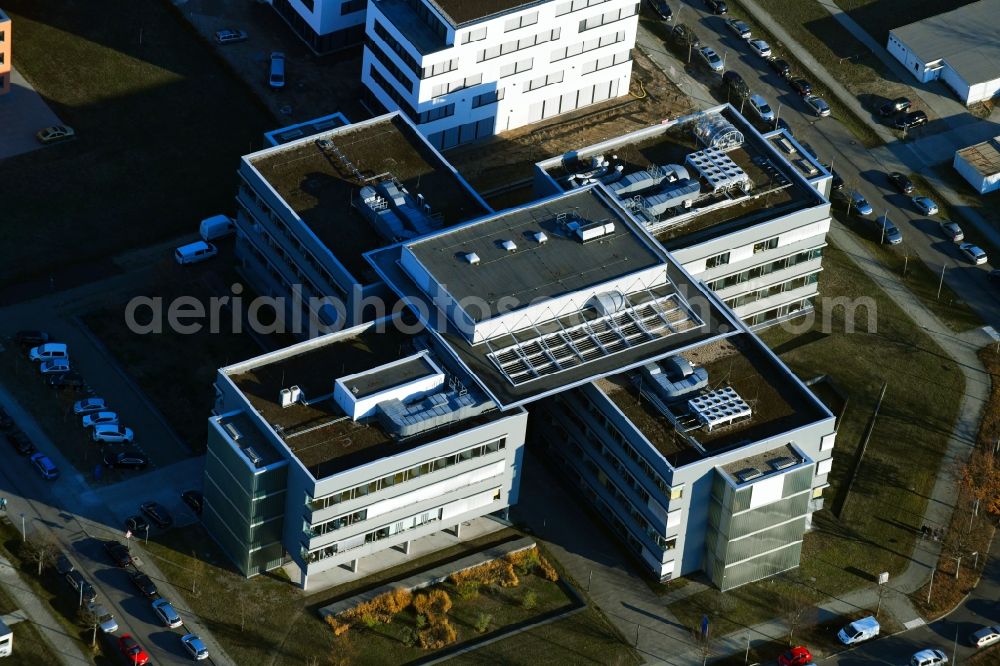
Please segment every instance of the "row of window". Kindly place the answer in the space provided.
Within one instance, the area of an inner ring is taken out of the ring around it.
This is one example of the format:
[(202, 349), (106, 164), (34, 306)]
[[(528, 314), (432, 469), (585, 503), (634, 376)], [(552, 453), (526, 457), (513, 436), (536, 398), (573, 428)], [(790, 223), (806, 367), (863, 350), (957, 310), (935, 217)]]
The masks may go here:
[(630, 51), (624, 52), (606, 56), (583, 64), (581, 68), (581, 74), (588, 74), (615, 66), (622, 63), (627, 62), (631, 59)]
[(427, 111), (417, 113), (409, 101), (400, 94), (381, 74), (374, 66), (370, 65), (368, 70), (371, 78), (396, 104), (398, 108), (419, 125), (443, 118), (449, 117), (455, 113), (455, 104), (451, 103), (437, 106)]
[(637, 3), (632, 6), (610, 11), (600, 15), (591, 17), (580, 21), (578, 31), (582, 32), (593, 29), (634, 16), (638, 14), (640, 5)]
[(500, 89), (477, 95), (473, 98), (472, 105), (473, 109), (492, 104), (494, 104), (500, 100), (504, 99), (504, 88), (500, 88)]
[(481, 73), (476, 75), (448, 83), (435, 84), (432, 89), (431, 96), (432, 98), (459, 91), (482, 83), (483, 77)]
[(335, 505), (348, 500), (359, 498), (442, 469), (476, 458), (496, 453), (505, 449), (505, 437), (477, 445), (453, 454), (436, 458), (370, 481), (325, 497), (315, 499), (308, 503), (309, 509), (315, 511)]
[(610, 33), (597, 38), (584, 41), (552, 51), (550, 58), (550, 62), (556, 62), (560, 60), (582, 54), (609, 45), (625, 41), (626, 37), (626, 31), (622, 30), (614, 33)]
[[(717, 291), (768, 275), (773, 272), (793, 267), (798, 264), (819, 259), (822, 254), (822, 248), (819, 247), (797, 253), (772, 262), (719, 278), (706, 284), (711, 290)], [(726, 259), (725, 263), (728, 263), (728, 253), (724, 253)], [(707, 268), (715, 267), (706, 263)]]
[(510, 41), (482, 50), (478, 52), (476, 62), (478, 63), (490, 60), (514, 52), (559, 39), (561, 34), (561, 28), (554, 29), (545, 31), (517, 40)]
[(417, 77), (421, 77), (421, 73), (422, 69), (416, 60), (396, 38), (377, 20), (374, 20), (374, 30), (377, 36), (385, 42), (389, 47), (410, 69)]
[(788, 304), (759, 313), (745, 320), (746, 323), (751, 326), (757, 326), (781, 319), (795, 316), (798, 312), (806, 310), (812, 306), (812, 298), (807, 298), (800, 301)]
[(266, 231), (262, 228), (257, 231), (259, 236), (269, 248), (269, 253), (267, 257), (249, 238), (245, 245), (258, 262), (285, 291), (285, 295), (290, 294), (293, 286), (283, 273), (270, 259), (275, 256), (280, 257), (284, 263), (283, 266), (285, 270), (294, 274), (297, 281), (296, 286), (304, 289), (301, 295), (302, 301), (306, 302), (312, 297), (322, 298), (329, 295), (320, 290), (314, 282), (303, 271), (299, 262), (288, 255), (287, 251)]
[(422, 513), (397, 522), (345, 540), (310, 552), (304, 550), (303, 555), (307, 562), (312, 563), (335, 555), (339, 552), (350, 550), (426, 524), (440, 519), (443, 509), (439, 509)]
[(785, 282), (779, 283), (757, 290), (739, 296), (725, 301), (728, 306), (733, 309), (789, 291), (800, 288), (818, 282), (819, 272), (794, 278)]
[(370, 37), (366, 36), (365, 43), (372, 54), (382, 67), (386, 70), (407, 90), (412, 94), (415, 92), (415, 84), (384, 52), (380, 45)]
[(538, 23), (539, 13), (536, 11), (516, 16), (507, 20), (504, 27), (504, 32), (509, 32), (523, 27), (527, 27)]
[(459, 58), (454, 58), (437, 63), (428, 67), (422, 67), (421, 78), (427, 78), (454, 71), (458, 69), (459, 63)]
[(367, 519), (368, 509), (366, 508), (350, 514), (347, 514), (334, 519), (311, 527), (308, 521), (304, 521), (304, 532), (308, 538), (314, 538), (356, 523)]
[(481, 41), (485, 39), (487, 35), (487, 29), (485, 25), (481, 27), (465, 33), (461, 36), (460, 42), (462, 45), (477, 41)]
[(778, 236), (766, 240), (755, 243), (753, 247), (753, 254), (757, 254), (769, 250), (777, 248), (778, 244)]
[(517, 62), (506, 64), (500, 67), (499, 77), (502, 78), (531, 70), (533, 67), (533, 58), (528, 58)]
[(550, 74), (546, 76), (539, 77), (529, 80), (525, 88), (526, 92), (547, 86), (563, 82), (564, 78), (564, 71), (561, 71)]
[(555, 8), (555, 17), (586, 9), (609, 1), (610, 0), (573, 0), (571, 1), (558, 4)]

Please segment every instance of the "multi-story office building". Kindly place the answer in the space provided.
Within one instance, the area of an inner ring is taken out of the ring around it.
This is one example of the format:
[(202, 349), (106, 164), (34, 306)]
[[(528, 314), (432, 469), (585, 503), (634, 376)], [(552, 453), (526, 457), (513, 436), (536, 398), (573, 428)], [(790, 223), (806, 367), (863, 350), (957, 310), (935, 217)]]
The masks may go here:
[(321, 54), (360, 43), (364, 37), (365, 10), (368, 0), (264, 0), (269, 2), (294, 31), (313, 52)]
[(8, 15), (0, 8), (0, 96), (10, 92), (10, 74), (12, 67), (12, 21)]
[(371, 97), (387, 109), (404, 111), (437, 148), (446, 148), (522, 126), (628, 93), (639, 8), (637, 0), (493, 0), (484, 3), (461, 0), (370, 0), (367, 9), (362, 79)]
[[(341, 328), (380, 316), (377, 301), (362, 314), (362, 306), (368, 296), (385, 304), (387, 292), (362, 256), (364, 252), (482, 215), (491, 210), (403, 115), (396, 113), (285, 142), (243, 157), (239, 169), (236, 254), (244, 277), (261, 294), (283, 298), (287, 329), (306, 334), (317, 325)], [(343, 116), (321, 120), (339, 125)], [(294, 126), (285, 130), (314, 131)]]
[(574, 188), (589, 182), (603, 182), (689, 272), (706, 283), (732, 310), (752, 326), (768, 325), (800, 314), (811, 307), (818, 288), (822, 251), (830, 222), (830, 173), (785, 130), (762, 134), (730, 105), (725, 105), (625, 135), (540, 162), (536, 167), (536, 191), (543, 195)]

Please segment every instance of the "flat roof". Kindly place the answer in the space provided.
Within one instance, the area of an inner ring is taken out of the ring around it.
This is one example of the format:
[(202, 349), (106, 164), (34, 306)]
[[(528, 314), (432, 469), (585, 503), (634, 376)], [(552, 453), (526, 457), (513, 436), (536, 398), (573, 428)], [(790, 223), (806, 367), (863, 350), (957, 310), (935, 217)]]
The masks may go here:
[(393, 387), (402, 385), (438, 372), (423, 355), (408, 358), (391, 365), (379, 366), (355, 375), (344, 381), (345, 388), (353, 394), (356, 399), (361, 399)]
[(542, 4), (545, 0), (426, 0), (431, 4), (435, 6), (457, 26), (491, 17), (495, 15), (532, 5)]
[[(534, 301), (573, 292), (663, 263), (665, 254), (644, 238), (634, 224), (589, 189), (569, 195), (506, 211), (428, 238), (404, 244), (436, 280), (459, 302), (474, 298), (485, 302), (488, 310), (466, 308), (466, 312), (478, 322), (499, 314), (498, 305), (511, 312)], [(560, 220), (582, 224), (609, 222), (615, 224), (613, 232), (584, 244), (560, 226)], [(474, 252), (480, 260), (474, 266), (464, 257)], [(540, 244), (532, 236), (542, 231), (548, 239)], [(508, 251), (501, 245), (509, 240), (516, 245), (516, 250)]]
[[(373, 226), (352, 204), (361, 185), (377, 183), (394, 176), (413, 196), (423, 194), (434, 215), (440, 215), (440, 226), (446, 227), (492, 212), (399, 112), (365, 122), (342, 127), (243, 157), (261, 175), (344, 266), (359, 283), (368, 284), (378, 279), (362, 256), (364, 252), (392, 244), (393, 240), (382, 237)], [(319, 139), (328, 139), (344, 158), (318, 144)]]
[(1000, 173), (1000, 135), (981, 143), (958, 150), (958, 155), (977, 170), (980, 174), (987, 177)]
[(981, 0), (929, 18), (892, 29), (890, 32), (926, 63), (942, 59), (969, 84), (979, 83), (1000, 77), (1000, 31), (997, 26), (1000, 15), (1000, 0)]
[[(772, 475), (785, 472), (804, 463), (806, 459), (792, 444), (787, 443), (781, 446), (735, 461), (722, 467), (723, 471), (730, 476), (736, 485), (740, 485), (762, 479)], [(754, 469), (760, 474), (742, 481), (738, 475), (743, 472), (749, 472)]]
[[(725, 153), (749, 178), (753, 188), (747, 193), (735, 188), (726, 192), (711, 193), (702, 181), (702, 191), (691, 207), (683, 210), (669, 210), (653, 222), (642, 220), (668, 251), (685, 247), (755, 226), (759, 224), (809, 207), (823, 204), (823, 200), (814, 187), (796, 177), (802, 173), (790, 164), (774, 143), (765, 138), (730, 105), (708, 109), (707, 114), (720, 115), (743, 135), (743, 143), (737, 147), (725, 149)], [(567, 157), (583, 160), (599, 155), (620, 165), (622, 176), (672, 164), (683, 165), (688, 155), (706, 147), (694, 137), (693, 127), (706, 113), (696, 113), (678, 119), (670, 123), (646, 128), (545, 160), (535, 165), (568, 191), (574, 187), (566, 178), (575, 172), (567, 166)], [(687, 167), (691, 177), (697, 177), (697, 171)], [(803, 154), (792, 139), (799, 155)], [(625, 197), (634, 200), (634, 193)]]
[[(216, 417), (219, 424), (226, 432), (226, 424), (232, 425), (240, 435), (239, 439), (234, 442), (241, 450), (250, 447), (259, 457), (261, 461), (259, 467), (264, 467), (285, 459), (280, 452), (262, 435), (248, 414), (241, 412), (237, 412)], [(243, 456), (249, 458), (245, 452)]]

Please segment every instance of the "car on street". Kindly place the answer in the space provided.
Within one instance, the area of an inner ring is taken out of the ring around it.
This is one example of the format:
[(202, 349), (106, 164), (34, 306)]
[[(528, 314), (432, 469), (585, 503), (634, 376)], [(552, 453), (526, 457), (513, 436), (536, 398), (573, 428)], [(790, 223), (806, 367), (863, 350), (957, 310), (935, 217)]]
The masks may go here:
[(69, 389), (73, 389), (79, 392), (87, 386), (85, 379), (77, 372), (71, 370), (68, 373), (48, 375), (45, 380), (46, 385), (52, 388), (62, 390)]
[(701, 43), (696, 33), (688, 26), (682, 23), (677, 25), (672, 29), (671, 34), (672, 39), (677, 43), (686, 46), (690, 44), (691, 48), (696, 49), (700, 47)]
[(888, 117), (900, 112), (908, 110), (911, 106), (911, 103), (909, 99), (905, 97), (900, 97), (885, 103), (879, 107), (879, 114), (884, 117)]
[(948, 657), (941, 650), (933, 649), (925, 649), (919, 651), (912, 656), (909, 662), (910, 666), (939, 666), (948, 663)]
[(64, 125), (56, 125), (41, 129), (36, 133), (36, 137), (39, 142), (46, 145), (72, 139), (76, 136), (75, 130), (71, 127)]
[(149, 662), (149, 655), (130, 634), (123, 634), (118, 641), (119, 650), (130, 666), (143, 666)]
[(876, 227), (880, 237), (880, 242), (895, 245), (902, 243), (902, 235), (900, 231), (884, 213), (876, 219)]
[(158, 593), (154, 583), (145, 573), (138, 569), (132, 567), (127, 569), (130, 579), (135, 587), (145, 596), (150, 599), (156, 598)]
[(671, 21), (673, 17), (672, 11), (666, 0), (647, 0), (647, 2), (652, 11), (662, 19), (666, 21)]
[(724, 0), (704, 0), (704, 3), (709, 10), (714, 14), (719, 15), (723, 15), (727, 13), (728, 9)]
[(144, 517), (138, 515), (134, 515), (126, 519), (125, 526), (126, 530), (132, 533), (133, 535), (144, 534), (148, 532), (150, 526), (148, 522)]
[(914, 190), (914, 184), (906, 175), (900, 172), (894, 171), (888, 173), (888, 177), (891, 183), (901, 192), (905, 194), (911, 194)]
[(149, 460), (147, 456), (141, 452), (137, 451), (119, 451), (115, 452), (108, 452), (103, 458), (104, 465), (109, 468), (128, 469), (142, 469), (148, 466)]
[(809, 650), (803, 646), (795, 646), (781, 654), (778, 659), (778, 666), (807, 666), (813, 664), (813, 658)]
[(745, 80), (736, 72), (731, 70), (725, 72), (722, 78), (724, 86), (730, 91), (740, 98), (746, 98), (750, 96), (750, 90)]
[(34, 362), (39, 362), (56, 359), (68, 359), (69, 357), (67, 344), (50, 342), (31, 348), (28, 353), (28, 359)]
[(59, 478), (59, 471), (57, 467), (49, 457), (42, 453), (38, 452), (31, 455), (30, 459), (31, 463), (35, 468), (41, 477), (46, 480), (55, 480)]
[(911, 200), (914, 205), (919, 211), (925, 215), (931, 216), (937, 214), (939, 211), (935, 202), (929, 198), (924, 196), (914, 196)]
[(130, 428), (120, 425), (98, 425), (93, 427), (91, 438), (94, 442), (114, 443), (133, 442), (134, 438), (134, 432)]
[(768, 123), (773, 123), (775, 118), (774, 113), (764, 97), (758, 94), (754, 94), (748, 100), (751, 107), (760, 119)]
[(181, 642), (185, 649), (194, 660), (203, 660), (209, 658), (208, 650), (203, 641), (196, 635), (192, 633), (184, 635), (180, 638)]
[(269, 63), (269, 75), (268, 80), (269, 86), (273, 89), (282, 89), (285, 85), (285, 68), (286, 62), (285, 53), (276, 51), (270, 54)]
[(928, 123), (928, 118), (925, 112), (921, 111), (915, 111), (897, 117), (893, 122), (893, 126), (898, 129), (905, 130), (924, 125)]
[(216, 245), (201, 240), (175, 248), (174, 254), (175, 261), (179, 264), (183, 265), (201, 262), (210, 259), (218, 254), (218, 249)]
[(118, 424), (119, 420), (117, 413), (110, 411), (101, 411), (88, 414), (83, 416), (81, 421), (83, 428), (90, 428), (99, 425), (114, 425)]
[(90, 583), (84, 578), (80, 572), (73, 570), (64, 575), (65, 579), (78, 598), (82, 595), (83, 602), (88, 603), (96, 601), (97, 595), (96, 591)]
[(57, 574), (64, 576), (70, 572), (74, 571), (75, 567), (64, 553), (60, 551), (55, 557), (54, 564)]
[(127, 546), (116, 540), (112, 539), (103, 541), (104, 548), (113, 562), (119, 567), (123, 568), (133, 564), (133, 559)]
[(789, 63), (783, 59), (779, 58), (772, 58), (767, 61), (769, 67), (784, 79), (788, 79), (791, 75), (791, 67)]
[(145, 502), (140, 505), (140, 512), (144, 515), (157, 526), (165, 529), (171, 527), (173, 523), (172, 517), (164, 506), (156, 502)]
[(987, 263), (988, 259), (986, 252), (976, 245), (969, 243), (961, 243), (959, 249), (969, 261), (976, 265), (979, 265)]
[(763, 58), (769, 58), (771, 55), (771, 49), (767, 42), (761, 39), (748, 39), (747, 42), (752, 51), (753, 51), (759, 56)]
[(724, 67), (722, 58), (718, 55), (716, 51), (710, 47), (706, 46), (699, 49), (699, 55), (712, 70), (716, 72), (722, 72)]
[(7, 441), (19, 455), (26, 456), (33, 454), (38, 451), (30, 439), (23, 431), (15, 429), (5, 434)]
[(959, 242), (964, 240), (964, 233), (960, 226), (954, 222), (946, 221), (941, 223), (941, 230), (945, 237), (954, 242)]
[(790, 87), (796, 92), (802, 96), (806, 96), (812, 94), (812, 86), (810, 82), (803, 78), (790, 79), (789, 83)]
[(873, 208), (871, 205), (861, 193), (855, 190), (851, 190), (847, 195), (850, 201), (851, 208), (860, 215), (865, 216), (872, 214)]
[(831, 114), (831, 110), (828, 104), (821, 98), (815, 95), (807, 95), (803, 98), (805, 103), (817, 117), (826, 117)]
[(21, 348), (32, 347), (42, 345), (50, 341), (50, 337), (46, 332), (38, 330), (22, 330), (15, 333), (14, 340)]
[(85, 398), (74, 403), (73, 411), (75, 415), (84, 415), (105, 410), (107, 407), (106, 401), (102, 398), (98, 397)]
[(89, 611), (93, 616), (98, 626), (104, 633), (109, 634), (114, 633), (119, 628), (113, 614), (108, 611), (104, 606), (95, 602), (90, 602), (87, 607)]
[(166, 599), (161, 598), (152, 602), (152, 609), (166, 627), (171, 628), (179, 627), (183, 624), (182, 619), (172, 606)]
[(730, 18), (725, 20), (726, 27), (735, 34), (742, 39), (749, 39), (751, 36), (751, 29), (749, 25), (743, 21), (734, 18)]
[(184, 503), (190, 507), (195, 514), (201, 515), (204, 502), (203, 495), (200, 491), (194, 490), (188, 490), (181, 493), (181, 498)]
[(970, 644), (977, 648), (983, 648), (1000, 642), (1000, 625), (994, 626), (986, 626), (979, 629), (972, 633), (969, 638)]
[(880, 626), (876, 619), (872, 616), (869, 616), (853, 621), (838, 632), (838, 638), (840, 642), (846, 645), (852, 645), (878, 636), (880, 632)]
[(70, 370), (69, 360), (57, 358), (40, 362), (38, 369), (42, 375), (63, 374), (68, 373)]
[(247, 40), (248, 36), (246, 32), (240, 30), (230, 29), (223, 29), (214, 33), (214, 41), (219, 45), (223, 45), (241, 42)]

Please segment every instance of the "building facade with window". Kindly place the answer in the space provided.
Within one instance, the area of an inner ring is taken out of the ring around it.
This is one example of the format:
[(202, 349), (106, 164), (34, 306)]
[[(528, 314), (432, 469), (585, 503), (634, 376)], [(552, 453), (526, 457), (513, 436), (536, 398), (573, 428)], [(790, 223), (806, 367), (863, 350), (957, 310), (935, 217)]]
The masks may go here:
[(6, 94), (10, 92), (10, 74), (12, 67), (12, 21), (8, 15), (0, 8), (0, 95)]
[(364, 35), (365, 11), (367, 0), (267, 0), (300, 38), (312, 51), (318, 54), (326, 53), (360, 43)]
[(481, 3), (458, 0), (371, 0), (367, 9), (362, 79), (372, 100), (387, 109), (404, 111), (436, 148), (443, 149), (502, 132), (627, 94), (640, 5), (632, 0), (504, 0), (500, 2)]

